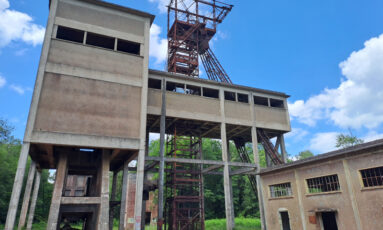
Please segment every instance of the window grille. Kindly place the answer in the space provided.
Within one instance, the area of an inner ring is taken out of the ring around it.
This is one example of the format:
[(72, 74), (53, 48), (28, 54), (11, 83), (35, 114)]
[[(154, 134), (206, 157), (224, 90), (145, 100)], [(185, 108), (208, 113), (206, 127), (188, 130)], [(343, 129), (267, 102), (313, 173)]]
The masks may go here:
[(377, 168), (373, 168), (362, 170), (360, 170), (360, 171), (362, 178), (364, 187), (368, 187), (383, 186), (383, 167), (375, 167)]
[(338, 191), (340, 190), (340, 186), (339, 182), (338, 177), (337, 175), (331, 175), (327, 176), (319, 177), (307, 179), (308, 192), (311, 193), (318, 193), (325, 192)]
[(291, 183), (281, 183), (283, 184), (270, 185), (270, 193), (272, 198), (282, 197), (287, 196), (292, 196)]

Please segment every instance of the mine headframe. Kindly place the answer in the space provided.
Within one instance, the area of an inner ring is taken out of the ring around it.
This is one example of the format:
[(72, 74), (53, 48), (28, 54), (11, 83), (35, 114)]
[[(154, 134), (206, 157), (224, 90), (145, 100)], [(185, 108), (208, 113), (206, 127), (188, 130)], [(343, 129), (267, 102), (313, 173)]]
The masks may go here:
[(229, 83), (231, 83), (231, 80), (212, 51), (209, 46), (209, 41), (213, 38), (217, 31), (217, 25), (221, 23), (231, 10), (233, 6), (225, 3), (214, 0), (171, 0), (168, 6), (168, 29), (167, 33), (168, 39), (168, 62), (167, 64), (168, 72), (183, 74), (192, 77), (199, 77), (199, 60), (201, 60), (206, 72), (207, 77), (212, 80)]

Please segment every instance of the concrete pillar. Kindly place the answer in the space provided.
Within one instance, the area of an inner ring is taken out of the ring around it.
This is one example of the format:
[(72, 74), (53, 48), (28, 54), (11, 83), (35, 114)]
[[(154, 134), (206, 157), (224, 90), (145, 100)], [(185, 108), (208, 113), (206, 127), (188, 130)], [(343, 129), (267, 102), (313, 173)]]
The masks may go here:
[(282, 133), (280, 136), (280, 142), (282, 157), (282, 161), (285, 163), (287, 163), (287, 153), (285, 145), (284, 135)]
[(28, 176), (24, 193), (24, 195), (21, 212), (20, 213), (18, 228), (18, 230), (21, 230), (25, 225), (27, 214), (30, 198), (33, 182), (35, 176), (36, 166), (35, 162), (31, 160), (31, 164), (30, 164)]
[(130, 162), (126, 161), (124, 163), (123, 173), (122, 186), (121, 198), (120, 209), (120, 215), (119, 230), (125, 230), (125, 228), (127, 221), (126, 216), (127, 218), (127, 204), (128, 200), (127, 199), (128, 195), (127, 190), (128, 192), (128, 188), (129, 168), (129, 163)]
[[(113, 172), (112, 189), (111, 196), (111, 201), (115, 201), (116, 199), (116, 191), (117, 183), (118, 171), (114, 171), (116, 172)], [(109, 230), (113, 230), (114, 211), (114, 208), (110, 207), (109, 225)]]
[(110, 160), (111, 150), (106, 150), (104, 149), (102, 153), (101, 172), (101, 191), (100, 195), (101, 201), (99, 210), (98, 225), (98, 230), (107, 230), (109, 227), (109, 176)]
[(14, 182), (10, 201), (4, 230), (13, 230), (17, 212), (19, 200), (20, 195), (23, 183), (23, 179), (29, 151), (30, 143), (26, 142), (24, 142), (22, 146), (19, 159), (16, 173)]
[(163, 202), (164, 194), (164, 187), (163, 189), (164, 181), (164, 159), (165, 145), (165, 141), (166, 113), (166, 83), (165, 79), (162, 79), (162, 105), (161, 109), (160, 128), (160, 154), (159, 152), (160, 158), (159, 166), (158, 193), (158, 211), (157, 226), (157, 230), (162, 230), (163, 223), (164, 221), (163, 217), (163, 213), (164, 201)]
[(227, 229), (230, 230), (234, 228), (234, 216), (233, 203), (232, 194), (231, 183), (230, 172), (230, 168), (228, 164), (229, 160), (229, 156), (228, 149), (226, 133), (226, 125), (225, 123), (221, 123), (221, 130), (222, 152), (222, 159), (224, 162), (223, 177), (224, 175), (224, 187), (225, 201), (226, 223)]
[(67, 164), (68, 158), (66, 153), (62, 152), (59, 155), (58, 165), (57, 166), (55, 182), (51, 203), (48, 220), (47, 226), (47, 230), (57, 230), (58, 222), (59, 212), (64, 185), (65, 178), (67, 170)]
[(305, 213), (303, 203), (303, 198), (302, 194), (304, 191), (302, 192), (301, 189), (300, 178), (298, 173), (297, 170), (294, 170), (295, 181), (297, 189), (298, 204), (299, 208), (301, 221), (303, 230), (305, 230), (307, 229), (305, 217)]
[(35, 210), (37, 200), (38, 196), (39, 189), (41, 177), (41, 173), (40, 172), (36, 170), (34, 187), (32, 197), (31, 203), (28, 216), (27, 226), (27, 230), (31, 230), (32, 228), (33, 221)]

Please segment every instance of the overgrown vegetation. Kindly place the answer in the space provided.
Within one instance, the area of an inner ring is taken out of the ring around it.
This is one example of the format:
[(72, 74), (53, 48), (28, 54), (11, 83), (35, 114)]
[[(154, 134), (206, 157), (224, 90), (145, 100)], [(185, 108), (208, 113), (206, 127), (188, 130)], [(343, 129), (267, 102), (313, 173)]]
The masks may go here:
[[(235, 230), (260, 230), (261, 228), (261, 223), (259, 218), (235, 218)], [(206, 230), (225, 230), (226, 228), (226, 219), (211, 219), (205, 221), (205, 226)]]

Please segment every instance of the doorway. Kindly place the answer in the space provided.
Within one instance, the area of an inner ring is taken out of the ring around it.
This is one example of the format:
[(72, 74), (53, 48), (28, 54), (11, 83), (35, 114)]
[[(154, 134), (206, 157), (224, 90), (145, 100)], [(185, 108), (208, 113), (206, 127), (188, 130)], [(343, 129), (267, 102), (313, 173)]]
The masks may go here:
[(280, 214), (282, 226), (282, 230), (291, 230), (290, 226), (290, 222), (288, 212), (286, 211), (281, 211)]
[(321, 214), (323, 226), (323, 230), (338, 230), (336, 219), (336, 212), (322, 212)]

